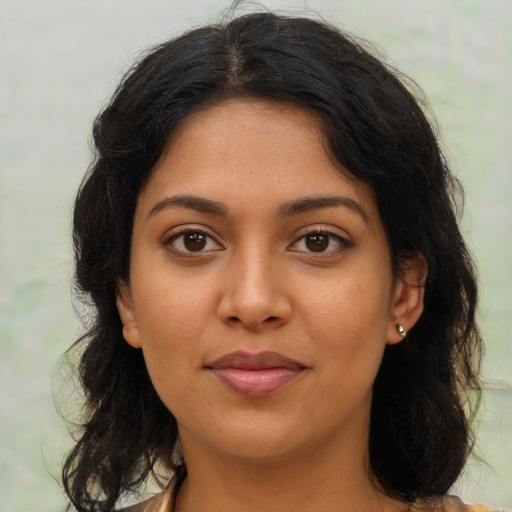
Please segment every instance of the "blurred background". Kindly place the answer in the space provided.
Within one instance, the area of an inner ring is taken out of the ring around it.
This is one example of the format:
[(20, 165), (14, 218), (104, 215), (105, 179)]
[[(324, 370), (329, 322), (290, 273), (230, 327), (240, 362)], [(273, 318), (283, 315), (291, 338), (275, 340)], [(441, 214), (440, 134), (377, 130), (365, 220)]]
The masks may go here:
[[(0, 462), (2, 511), (62, 512), (65, 499), (58, 481), (64, 452), (71, 446), (67, 428), (56, 412), (55, 403), (61, 403), (67, 387), (59, 372), (59, 359), (81, 331), (72, 307), (70, 278), (72, 269), (70, 225), (73, 197), (90, 160), (89, 137), (93, 119), (127, 68), (145, 48), (193, 26), (218, 19), (231, 2), (207, 0), (0, 0)], [(476, 453), (484, 462), (473, 459), (454, 490), (469, 502), (480, 502), (512, 509), (512, 345), (509, 340), (512, 314), (512, 149), (512, 0), (353, 0), (267, 1), (261, 3), (264, 7), (317, 15), (376, 44), (389, 58), (389, 62), (412, 77), (424, 89), (440, 125), (443, 144), (455, 172), (465, 185), (466, 197), (463, 227), (479, 266), (482, 298), (480, 318), (487, 350), (483, 368), (487, 388), (476, 424), (479, 440)]]

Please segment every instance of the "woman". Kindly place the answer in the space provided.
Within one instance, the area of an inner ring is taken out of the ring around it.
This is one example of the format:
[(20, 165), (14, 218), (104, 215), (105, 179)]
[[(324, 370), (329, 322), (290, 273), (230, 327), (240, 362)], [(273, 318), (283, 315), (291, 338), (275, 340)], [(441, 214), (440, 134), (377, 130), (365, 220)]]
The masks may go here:
[(86, 412), (79, 440), (64, 466), (63, 479), (70, 501), (80, 511), (112, 511), (120, 496), (138, 488), (151, 474), (159, 476), (166, 489), (133, 511), (374, 511), (467, 510), (458, 499), (444, 496), (460, 474), (472, 446), (467, 391), (479, 392), (477, 371), (481, 346), (475, 319), (477, 293), (472, 263), (457, 226), (454, 209), (457, 186), (438, 147), (434, 132), (414, 97), (391, 70), (349, 36), (316, 21), (260, 13), (201, 28), (155, 48), (130, 71), (95, 124), (96, 159), (79, 192), (74, 217), (77, 286), (97, 312), (89, 331), (78, 343), (84, 349), (79, 368), (86, 399)]

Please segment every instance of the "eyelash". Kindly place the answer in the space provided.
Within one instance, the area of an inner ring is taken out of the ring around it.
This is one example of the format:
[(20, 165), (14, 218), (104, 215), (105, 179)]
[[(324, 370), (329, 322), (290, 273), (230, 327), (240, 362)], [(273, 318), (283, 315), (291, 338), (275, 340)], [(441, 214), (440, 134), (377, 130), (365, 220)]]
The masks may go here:
[[(292, 247), (302, 241), (306, 241), (308, 237), (316, 236), (324, 236), (328, 238), (328, 244), (326, 248), (328, 250), (316, 251), (299, 251), (309, 255), (313, 255), (323, 257), (328, 257), (337, 255), (347, 249), (353, 247), (354, 243), (339, 235), (322, 228), (317, 228), (313, 229), (310, 229), (289, 246), (290, 250), (300, 252)], [(338, 249), (329, 249), (333, 240), (339, 244)]]
[[(188, 257), (192, 257), (196, 255), (208, 253), (223, 249), (223, 247), (216, 241), (214, 237), (204, 230), (187, 227), (179, 228), (164, 239), (163, 244), (164, 246), (169, 248), (170, 251), (181, 256), (185, 255)], [(205, 247), (202, 247), (197, 251), (183, 249), (179, 249), (173, 246), (174, 243), (181, 238), (183, 244), (185, 235), (198, 235), (203, 236), (206, 244), (212, 241), (221, 249), (216, 249), (205, 251), (201, 250)]]
[[(187, 227), (182, 227), (165, 238), (163, 242), (164, 246), (169, 248), (172, 252), (181, 256), (192, 257), (196, 255), (207, 254), (224, 249), (222, 245), (216, 241), (214, 237), (204, 230)], [(353, 246), (352, 242), (339, 235), (321, 228), (309, 230), (294, 241), (288, 248), (292, 251), (312, 255), (327, 257), (336, 255)], [(314, 236), (323, 236), (327, 237), (327, 246), (325, 250), (315, 251), (300, 250), (293, 247), (302, 241), (306, 241), (308, 237)], [(204, 241), (204, 245), (196, 251), (188, 249), (180, 249), (172, 245), (181, 238), (181, 243), (185, 243), (183, 238), (187, 235), (198, 235), (205, 238), (199, 241)], [(207, 250), (203, 250), (206, 245), (213, 241), (219, 248)], [(329, 248), (334, 241), (339, 244), (338, 248), (333, 250)]]

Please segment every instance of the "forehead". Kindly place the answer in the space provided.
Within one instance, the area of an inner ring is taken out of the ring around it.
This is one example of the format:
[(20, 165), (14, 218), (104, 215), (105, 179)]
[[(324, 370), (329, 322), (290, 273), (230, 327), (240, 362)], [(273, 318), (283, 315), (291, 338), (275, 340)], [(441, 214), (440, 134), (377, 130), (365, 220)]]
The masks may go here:
[(201, 158), (206, 159), (208, 169), (219, 165), (222, 171), (233, 170), (226, 167), (231, 164), (240, 165), (239, 170), (251, 163), (259, 167), (261, 173), (266, 168), (279, 166), (284, 168), (286, 163), (306, 154), (309, 160), (328, 162), (333, 166), (325, 146), (320, 121), (313, 113), (290, 104), (282, 102), (251, 99), (230, 99), (197, 112), (183, 122), (174, 134), (170, 137), (159, 163), (166, 159), (186, 159), (191, 163), (199, 163)]
[(286, 202), (298, 196), (313, 195), (344, 194), (361, 203), (371, 210), (375, 210), (373, 191), (369, 185), (355, 178), (333, 161), (327, 150), (319, 119), (311, 112), (286, 103), (257, 100), (232, 99), (199, 111), (189, 118), (172, 134), (140, 198), (144, 204), (148, 195), (153, 203), (166, 195), (185, 193), (206, 196), (227, 204), (249, 202), (262, 208), (269, 202)]

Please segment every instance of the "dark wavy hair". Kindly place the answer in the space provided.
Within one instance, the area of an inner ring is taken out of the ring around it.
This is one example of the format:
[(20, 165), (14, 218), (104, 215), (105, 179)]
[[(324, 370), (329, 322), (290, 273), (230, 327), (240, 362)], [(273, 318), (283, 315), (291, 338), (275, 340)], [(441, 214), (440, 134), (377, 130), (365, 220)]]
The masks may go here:
[(479, 397), (478, 370), (482, 346), (475, 320), (477, 289), (473, 264), (458, 227), (456, 213), (460, 189), (441, 152), (434, 128), (405, 78), (387, 65), (361, 42), (325, 23), (305, 18), (281, 16), (266, 12), (240, 16), (229, 21), (198, 28), (150, 50), (127, 74), (94, 124), (95, 159), (78, 192), (74, 213), (74, 241), (76, 261), (76, 285), (79, 297), (92, 305), (93, 317), (87, 333), (74, 344), (80, 351), (79, 373), (85, 396), (85, 410), (76, 445), (67, 458), (63, 471), (63, 484), (73, 506), (80, 512), (111, 511), (119, 497), (141, 485), (159, 464), (183, 481), (187, 466), (175, 456), (178, 439), (176, 420), (157, 395), (150, 380), (141, 352), (125, 343), (115, 300), (119, 282), (129, 282), (130, 241), (136, 201), (167, 141), (182, 121), (197, 111), (232, 97), (285, 101), (313, 113), (321, 123), (328, 150), (335, 162), (373, 187), (387, 232), (395, 273), (406, 260), (420, 253), (426, 259), (429, 271), (425, 287), (424, 312), (403, 343), (387, 347), (374, 385), (369, 447), (373, 483), (392, 497), (405, 501), (445, 494), (462, 470), (473, 443), (470, 424), (474, 401), (468, 399), (470, 389)]

